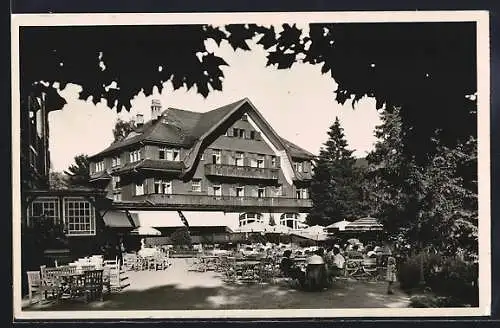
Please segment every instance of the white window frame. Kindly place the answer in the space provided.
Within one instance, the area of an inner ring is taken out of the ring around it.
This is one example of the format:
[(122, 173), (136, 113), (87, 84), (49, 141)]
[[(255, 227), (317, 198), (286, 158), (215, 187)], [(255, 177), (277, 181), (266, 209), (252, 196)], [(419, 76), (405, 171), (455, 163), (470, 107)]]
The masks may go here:
[(135, 195), (137, 196), (144, 195), (144, 183), (142, 180), (140, 183), (138, 182), (135, 183)]
[[(27, 224), (29, 227), (32, 223), (32, 220), (38, 219), (41, 215), (45, 214), (46, 218), (52, 218), (54, 224), (61, 222), (60, 209), (60, 205), (59, 198), (55, 197), (39, 197), (32, 201), (28, 209), (27, 218)], [(34, 206), (37, 204), (41, 204), (42, 209), (42, 213), (39, 215), (34, 215)], [(46, 212), (50, 208), (51, 213), (53, 211), (52, 215), (47, 215)]]
[(240, 227), (254, 222), (263, 223), (263, 218), (262, 214), (258, 213), (244, 213), (243, 215), (239, 217), (239, 225)]
[(130, 152), (130, 163), (133, 163), (138, 161), (141, 160), (141, 153), (140, 148), (139, 150), (135, 150)]
[(117, 156), (113, 156), (112, 159), (112, 167), (120, 166), (120, 164), (121, 160), (119, 155)]
[(191, 185), (191, 191), (194, 192), (200, 192), (202, 191), (201, 184), (201, 179), (193, 179)]
[(234, 160), (236, 160), (235, 161), (234, 165), (239, 166), (244, 166), (244, 153), (242, 152), (236, 152)]
[(265, 156), (263, 155), (258, 155), (258, 157), (256, 161), (256, 167), (259, 168), (265, 168)]
[(121, 182), (120, 176), (112, 176), (111, 183), (112, 181), (112, 189), (115, 190), (119, 190), (120, 188), (120, 180)]
[(173, 188), (172, 181), (170, 180), (155, 179), (154, 182), (154, 193), (157, 194), (172, 194), (173, 192)]
[(274, 168), (276, 168), (277, 163), (277, 159), (276, 156), (272, 156), (271, 159), (271, 166)]
[[(292, 228), (293, 229), (297, 229), (299, 225), (300, 222), (298, 218), (298, 214), (296, 213), (283, 213), (285, 214), (281, 217), (280, 218), (280, 225), (281, 225)], [(288, 222), (291, 221), (291, 226), (292, 227), (288, 226)]]
[[(242, 186), (237, 186), (235, 189), (235, 193), (236, 197), (244, 197), (245, 195), (245, 188)], [(238, 193), (238, 190), (241, 190), (241, 194)]]
[[(65, 225), (66, 229), (66, 235), (70, 237), (77, 236), (92, 236), (96, 235), (96, 220), (95, 209), (92, 203), (88, 200), (82, 197), (63, 197), (63, 221)], [(81, 226), (83, 225), (88, 225), (89, 229), (85, 228), (84, 230), (74, 228), (77, 226)], [(73, 204), (74, 208), (70, 208), (69, 204)], [(74, 219), (72, 223), (69, 222), (70, 218)], [(84, 212), (88, 209), (88, 215)], [(71, 214), (70, 210), (73, 210), (73, 213)], [(83, 215), (81, 214), (82, 209), (83, 211)], [(83, 209), (80, 206), (83, 205)], [(79, 205), (77, 209), (77, 204)], [(73, 228), (70, 226), (73, 225)], [(77, 211), (79, 212), (77, 215)], [(81, 221), (86, 220), (83, 222)]]
[(215, 157), (216, 159), (215, 163), (213, 164), (221, 164), (222, 155), (222, 151), (218, 149), (214, 150), (213, 151), (212, 158)]
[[(214, 185), (212, 186), (213, 196), (221, 197), (222, 195), (222, 186), (220, 185)], [(219, 193), (215, 192), (218, 190)]]
[(104, 171), (105, 167), (104, 169), (104, 160), (102, 160), (100, 161), (95, 163), (96, 173), (99, 172), (100, 172)]

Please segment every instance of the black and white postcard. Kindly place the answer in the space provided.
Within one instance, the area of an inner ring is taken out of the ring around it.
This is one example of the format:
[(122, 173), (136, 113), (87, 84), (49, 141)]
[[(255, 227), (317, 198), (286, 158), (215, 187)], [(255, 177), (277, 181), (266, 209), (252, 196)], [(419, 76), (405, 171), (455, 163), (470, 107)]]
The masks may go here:
[(356, 317), (489, 316), (491, 295), (490, 248), (489, 16), (483, 11), (430, 11), (426, 12), (359, 12), (152, 14), (68, 14), (12, 15), (12, 68), (14, 312), (16, 319)]

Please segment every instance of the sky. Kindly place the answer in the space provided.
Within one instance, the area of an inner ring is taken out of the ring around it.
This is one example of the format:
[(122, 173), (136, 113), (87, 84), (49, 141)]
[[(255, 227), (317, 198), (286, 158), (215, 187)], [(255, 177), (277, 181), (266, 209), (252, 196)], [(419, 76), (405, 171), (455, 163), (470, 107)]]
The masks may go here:
[(160, 99), (163, 108), (172, 107), (200, 112), (211, 110), (246, 97), (250, 100), (280, 135), (314, 154), (318, 154), (321, 147), (327, 139), (327, 131), (338, 115), (350, 148), (355, 150), (354, 155), (361, 158), (372, 149), (375, 141), (374, 129), (380, 122), (374, 99), (365, 97), (357, 103), (354, 110), (350, 102), (340, 106), (335, 100), (336, 82), (327, 74), (323, 75), (320, 71), (321, 65), (296, 64), (287, 70), (279, 70), (274, 67), (266, 67), (266, 52), (260, 47), (250, 43), (251, 51), (234, 50), (224, 40), (219, 47), (210, 39), (206, 44), (208, 50), (225, 59), (229, 66), (222, 66), (225, 77), (223, 81), (223, 91), (212, 91), (207, 98), (197, 94), (195, 88), (189, 91), (183, 88), (174, 91), (169, 81), (160, 95), (156, 89), (150, 97), (140, 94), (131, 101), (132, 107), (129, 113), (125, 109), (119, 114), (102, 102), (95, 105), (90, 101), (78, 100), (79, 86), (70, 84), (59, 93), (66, 99), (67, 103), (63, 109), (49, 113), (49, 126), (50, 132), (49, 143), (53, 171), (64, 171), (74, 162), (74, 157), (79, 154), (91, 155), (97, 153), (109, 145), (113, 140), (112, 130), (118, 117), (128, 120), (138, 113), (143, 114), (146, 121), (150, 118), (150, 107), (152, 99)]

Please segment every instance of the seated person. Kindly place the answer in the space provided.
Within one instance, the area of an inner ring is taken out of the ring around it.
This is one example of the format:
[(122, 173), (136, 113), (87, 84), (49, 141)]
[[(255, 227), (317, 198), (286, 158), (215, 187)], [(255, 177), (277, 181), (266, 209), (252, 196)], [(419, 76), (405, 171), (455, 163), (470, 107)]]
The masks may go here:
[(321, 249), (307, 259), (307, 266), (305, 284), (310, 290), (317, 291), (321, 290), (328, 286), (328, 281), (325, 262), (322, 256), (323, 252)]
[(305, 276), (301, 269), (295, 265), (294, 261), (290, 258), (291, 254), (291, 250), (286, 250), (284, 253), (283, 258), (280, 264), (280, 269), (284, 277), (295, 279), (299, 282), (301, 286), (303, 285)]

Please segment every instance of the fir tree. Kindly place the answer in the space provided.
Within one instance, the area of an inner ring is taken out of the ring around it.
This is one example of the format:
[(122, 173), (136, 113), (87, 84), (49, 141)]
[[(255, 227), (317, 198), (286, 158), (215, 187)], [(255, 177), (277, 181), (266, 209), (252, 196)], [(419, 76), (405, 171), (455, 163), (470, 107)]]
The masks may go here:
[(359, 215), (359, 207), (361, 203), (361, 195), (359, 185), (357, 169), (355, 167), (356, 160), (352, 155), (355, 150), (350, 150), (338, 117), (328, 131), (328, 139), (321, 150), (314, 167), (311, 188), (311, 198), (313, 203), (313, 207), (307, 221), (309, 225), (327, 225), (337, 221), (349, 218), (350, 219)]

